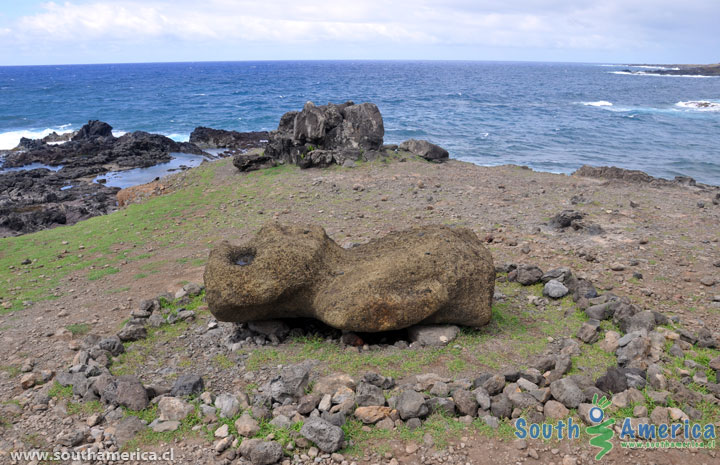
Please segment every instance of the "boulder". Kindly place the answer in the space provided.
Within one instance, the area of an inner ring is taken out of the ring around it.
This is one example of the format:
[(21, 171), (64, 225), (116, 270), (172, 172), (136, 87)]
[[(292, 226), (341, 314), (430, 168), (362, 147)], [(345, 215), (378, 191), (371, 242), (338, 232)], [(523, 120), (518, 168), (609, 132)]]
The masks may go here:
[(442, 161), (448, 159), (449, 155), (448, 151), (437, 145), (425, 140), (410, 139), (398, 145), (400, 150), (404, 150), (430, 161)]
[(376, 105), (369, 103), (356, 104), (349, 102), (337, 105), (331, 103), (324, 106), (317, 106), (308, 101), (300, 112), (288, 112), (282, 116), (277, 130), (270, 133), (268, 143), (265, 150), (266, 155), (279, 162), (296, 164), (302, 168), (317, 166), (326, 166), (333, 163), (341, 165), (347, 160), (369, 159), (366, 154), (375, 153), (382, 148), (384, 129), (382, 117)]
[(233, 156), (233, 164), (240, 172), (247, 172), (276, 166), (277, 162), (267, 155), (250, 153), (251, 154), (237, 154)]
[(305, 317), (316, 318), (335, 328), (351, 331), (374, 332), (401, 329), (417, 324), (457, 324), (476, 327), (484, 325), (490, 320), (495, 275), (492, 257), (474, 233), (468, 229), (428, 226), (391, 233), (384, 237), (346, 250), (330, 239), (321, 227), (309, 225), (284, 225), (269, 222), (255, 237), (242, 246), (233, 246), (226, 242), (211, 251), (205, 271), (206, 298), (212, 314), (220, 321), (246, 322), (271, 319)]
[(197, 375), (190, 374), (178, 377), (173, 386), (170, 393), (172, 396), (179, 397), (187, 396), (201, 393), (204, 387), (203, 379)]
[(147, 332), (146, 328), (142, 325), (138, 324), (126, 324), (118, 333), (117, 335), (121, 341), (127, 342), (128, 341), (136, 341), (147, 337)]
[(543, 290), (543, 295), (555, 299), (559, 299), (567, 295), (569, 291), (567, 287), (562, 283), (558, 280), (552, 279), (545, 284)]
[(162, 397), (158, 403), (158, 410), (160, 414), (159, 419), (162, 421), (181, 421), (188, 417), (194, 410), (193, 405), (179, 398), (173, 397)]
[(381, 406), (385, 405), (385, 398), (382, 389), (374, 385), (363, 382), (359, 382), (355, 395), (356, 404), (359, 406)]
[(578, 331), (577, 336), (579, 339), (588, 344), (592, 344), (598, 340), (600, 336), (600, 321), (591, 319), (582, 324), (582, 325)]
[(235, 425), (238, 435), (245, 437), (252, 437), (260, 430), (260, 426), (258, 422), (248, 414), (244, 413), (240, 418), (236, 420)]
[(306, 362), (289, 366), (282, 369), (281, 373), (270, 381), (269, 386), (269, 392), (273, 399), (281, 403), (290, 400), (294, 400), (300, 398), (304, 393), (304, 391), (308, 384), (311, 364)]
[(313, 392), (322, 395), (328, 395), (332, 396), (339, 388), (344, 387), (351, 389), (355, 389), (356, 383), (349, 375), (342, 373), (320, 377), (313, 386)]
[(122, 406), (132, 410), (141, 410), (148, 406), (149, 400), (147, 392), (137, 377), (129, 375), (121, 376), (116, 379), (110, 379), (104, 384), (103, 389), (99, 394), (104, 402), (118, 406)]
[(412, 418), (421, 418), (427, 416), (429, 410), (424, 399), (423, 395), (415, 391), (409, 390), (405, 390), (398, 396), (396, 408), (402, 420), (406, 420)]
[(112, 126), (104, 122), (96, 120), (91, 120), (86, 124), (72, 137), (71, 141), (82, 141), (89, 140), (100, 137), (108, 137), (113, 138), (112, 130)]
[(119, 420), (118, 423), (114, 425), (115, 430), (114, 434), (117, 445), (121, 447), (131, 440), (140, 432), (147, 428), (146, 424), (136, 416), (128, 415)]
[(541, 281), (541, 279), (544, 273), (542, 271), (539, 267), (530, 265), (520, 265), (515, 271), (515, 279), (519, 284), (527, 286), (535, 284)]
[(439, 413), (447, 416), (451, 416), (455, 415), (456, 410), (456, 406), (452, 399), (443, 397), (434, 397), (427, 400), (426, 403), (429, 409), (430, 413)]
[(240, 408), (240, 404), (236, 396), (228, 393), (222, 393), (215, 398), (214, 406), (220, 410), (220, 416), (223, 418), (232, 418), (239, 412)]
[(312, 442), (321, 450), (328, 453), (334, 452), (342, 447), (344, 440), (344, 431), (339, 427), (334, 425), (327, 421), (317, 417), (310, 417), (304, 423), (300, 431), (301, 435)]
[(242, 442), (239, 449), (240, 454), (251, 463), (254, 465), (269, 465), (279, 462), (283, 456), (282, 446), (277, 441), (264, 441), (260, 439), (250, 439)]
[(569, 378), (562, 378), (562, 379), (552, 382), (550, 386), (552, 396), (566, 407), (569, 408), (577, 408), (579, 404), (585, 401), (585, 395), (583, 392), (573, 380)]
[(553, 400), (548, 400), (544, 407), (544, 414), (547, 419), (554, 420), (558, 420), (562, 419), (567, 418), (569, 414), (569, 410), (561, 403)]
[(469, 416), (473, 417), (477, 416), (478, 403), (474, 394), (467, 390), (463, 389), (458, 389), (452, 392), (452, 399), (459, 413), (463, 416)]
[(390, 417), (392, 410), (391, 408), (382, 406), (361, 406), (356, 409), (354, 413), (355, 417), (361, 421), (366, 424), (374, 424), (383, 419)]

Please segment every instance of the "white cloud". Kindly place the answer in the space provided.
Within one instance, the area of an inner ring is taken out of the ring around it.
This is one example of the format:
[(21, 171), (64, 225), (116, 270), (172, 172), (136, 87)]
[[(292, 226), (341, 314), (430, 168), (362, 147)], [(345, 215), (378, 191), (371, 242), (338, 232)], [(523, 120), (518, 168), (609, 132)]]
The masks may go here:
[(81, 49), (99, 49), (108, 44), (140, 45), (152, 41), (161, 41), (181, 47), (185, 44), (201, 42), (218, 45), (239, 44), (264, 44), (269, 46), (326, 45), (342, 50), (342, 45), (391, 47), (456, 46), (567, 50), (625, 50), (660, 47), (694, 40), (708, 42), (705, 38), (714, 33), (714, 21), (720, 14), (720, 5), (712, 0), (686, 0), (680, 4), (674, 0), (527, 0), (509, 2), (505, 0), (402, 0), (398, 1), (318, 0), (301, 2), (286, 0), (269, 0), (262, 2), (243, 0), (208, 0), (202, 3), (192, 0), (117, 0), (78, 0), (62, 3), (47, 3), (37, 12), (0, 25), (0, 34), (6, 37), (5, 46), (31, 47), (40, 44), (59, 47), (76, 46)]
[(196, 2), (135, 2), (131, 1), (79, 3), (46, 3), (42, 12), (21, 18), (12, 28), (20, 38), (54, 41), (83, 41), (107, 38), (135, 41), (147, 38), (169, 37), (181, 40), (234, 40), (284, 42), (309, 41), (373, 42), (386, 41), (421, 43), (461, 43), (496, 44), (500, 41), (509, 46), (537, 47), (564, 43), (570, 46), (588, 46), (587, 41), (579, 39), (590, 32), (601, 37), (606, 34), (591, 21), (582, 21), (585, 10), (567, 7), (567, 2), (556, 2), (571, 10), (565, 15), (547, 15), (539, 8), (522, 11), (517, 8), (503, 7), (503, 2), (489, 2), (486, 8), (470, 2), (386, 2), (377, 0), (361, 3), (354, 0), (303, 2), (280, 1), (256, 2), (214, 0), (201, 5)]

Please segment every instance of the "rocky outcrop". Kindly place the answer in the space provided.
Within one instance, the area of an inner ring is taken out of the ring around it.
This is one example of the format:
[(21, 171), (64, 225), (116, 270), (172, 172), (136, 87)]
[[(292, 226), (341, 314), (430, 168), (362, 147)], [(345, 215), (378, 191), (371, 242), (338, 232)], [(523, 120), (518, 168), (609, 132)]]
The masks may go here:
[(0, 173), (0, 237), (25, 233), (48, 228), (59, 225), (72, 224), (78, 221), (110, 212), (115, 209), (115, 194), (119, 189), (97, 184), (92, 184), (85, 182), (75, 182), (75, 176), (81, 176), (84, 170), (64, 169), (56, 172), (46, 169), (37, 169), (33, 170)]
[(421, 157), (429, 161), (442, 161), (448, 159), (449, 155), (448, 151), (437, 145), (425, 140), (410, 139), (399, 145), (399, 149), (404, 150)]
[(312, 317), (333, 327), (351, 331), (374, 332), (406, 328), (415, 324), (450, 323), (475, 327), (485, 325), (490, 319), (495, 273), (491, 255), (471, 230), (429, 226), (391, 233), (384, 237), (349, 249), (343, 249), (328, 237), (322, 227), (307, 225), (283, 225), (272, 223), (263, 227), (251, 241), (238, 247), (225, 242), (211, 251), (205, 273), (206, 295), (210, 311), (221, 321), (245, 322), (278, 318)]
[(164, 136), (140, 131), (127, 134), (117, 138), (112, 135), (112, 126), (100, 121), (89, 121), (68, 141), (58, 145), (47, 144), (46, 139), (36, 140), (22, 139), (18, 148), (5, 154), (2, 168), (15, 168), (34, 163), (61, 168), (56, 171), (44, 168), (40, 169), (0, 172), (0, 237), (21, 234), (75, 222), (114, 211), (116, 207), (115, 195), (119, 189), (92, 182), (88, 180), (115, 169), (144, 168), (170, 161), (172, 152), (203, 154), (202, 150), (193, 144), (176, 142)]
[(355, 104), (349, 101), (342, 104), (330, 104), (316, 107), (312, 102), (307, 102), (300, 112), (287, 112), (282, 116), (277, 130), (270, 133), (268, 145), (265, 150), (265, 154), (280, 162), (296, 164), (302, 168), (317, 166), (327, 166), (334, 163), (342, 165), (346, 160), (370, 160), (378, 157), (383, 143), (384, 129), (383, 120), (379, 110), (375, 104), (369, 103)]
[(85, 125), (72, 137), (71, 141), (92, 140), (100, 137), (105, 138), (113, 138), (112, 128), (109, 124), (96, 120), (91, 120)]
[(233, 165), (242, 172), (257, 170), (274, 166), (278, 163), (273, 159), (265, 154), (255, 154), (252, 153), (248, 154), (237, 154), (233, 156)]
[(24, 150), (17, 150), (6, 153), (2, 168), (20, 167), (33, 163), (40, 163), (51, 166), (61, 165), (66, 168), (87, 168), (96, 170), (93, 174), (108, 171), (103, 166), (111, 163), (125, 168), (148, 167), (171, 160), (170, 153), (176, 152), (200, 155), (205, 153), (194, 144), (176, 142), (164, 136), (140, 131), (129, 133), (117, 138), (112, 135), (112, 127), (106, 123), (98, 121), (90, 121), (68, 142), (57, 145), (50, 145), (41, 141), (34, 141), (30, 149), (27, 142), (23, 145)]
[(268, 131), (246, 132), (241, 132), (210, 128), (201, 126), (194, 129), (188, 141), (203, 149), (227, 148), (230, 149), (245, 149), (261, 147), (267, 143), (269, 136)]
[(632, 183), (642, 183), (660, 187), (681, 185), (684, 186), (695, 186), (708, 187), (698, 183), (692, 178), (685, 176), (676, 176), (672, 181), (670, 180), (654, 177), (642, 171), (625, 169), (612, 166), (596, 166), (584, 165), (571, 175), (576, 176), (610, 180), (617, 180)]

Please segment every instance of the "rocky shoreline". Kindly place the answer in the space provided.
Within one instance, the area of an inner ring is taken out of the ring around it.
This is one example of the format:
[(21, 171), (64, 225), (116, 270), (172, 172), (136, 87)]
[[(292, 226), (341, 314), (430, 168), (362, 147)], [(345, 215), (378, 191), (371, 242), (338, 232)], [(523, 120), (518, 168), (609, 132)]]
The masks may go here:
[[(720, 76), (720, 64), (697, 65), (679, 64), (674, 65), (657, 65), (661, 69), (651, 69), (642, 71), (643, 74), (674, 75), (677, 76)], [(630, 73), (637, 72), (626, 69), (626, 72)], [(631, 65), (634, 66), (651, 66), (649, 65)]]
[(78, 131), (62, 135), (52, 134), (42, 139), (34, 140), (23, 138), (17, 148), (0, 154), (0, 169), (15, 169), (38, 164), (43, 168), (0, 172), (0, 237), (23, 234), (60, 225), (69, 225), (88, 218), (109, 213), (117, 209), (116, 195), (120, 189), (103, 185), (102, 181), (92, 182), (96, 177), (110, 172), (149, 167), (168, 162), (172, 159), (171, 153), (183, 153), (204, 156), (208, 159), (218, 158), (204, 151), (204, 149), (228, 149), (222, 156), (243, 153), (249, 148), (260, 147), (267, 138), (267, 132), (243, 133), (197, 128), (191, 136), (192, 142), (178, 143), (164, 136), (138, 131), (114, 138), (110, 124), (99, 121), (91, 121)]

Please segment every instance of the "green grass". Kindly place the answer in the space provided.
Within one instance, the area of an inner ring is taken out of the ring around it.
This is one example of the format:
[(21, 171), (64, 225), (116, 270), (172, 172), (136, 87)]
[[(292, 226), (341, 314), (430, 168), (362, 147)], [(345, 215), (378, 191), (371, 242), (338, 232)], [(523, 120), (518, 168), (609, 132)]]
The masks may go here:
[[(253, 371), (265, 366), (294, 363), (309, 359), (324, 361), (329, 371), (341, 371), (354, 375), (370, 370), (396, 378), (426, 370), (433, 364), (441, 365), (452, 375), (473, 374), (478, 368), (496, 370), (509, 364), (525, 366), (529, 357), (542, 353), (546, 349), (549, 337), (573, 336), (587, 317), (577, 308), (569, 297), (549, 304), (543, 309), (527, 303), (525, 293), (542, 294), (542, 286), (523, 287), (517, 284), (503, 284), (501, 290), (508, 297), (507, 301), (495, 303), (492, 308), (492, 317), (489, 324), (479, 329), (463, 328), (457, 338), (446, 347), (425, 347), (410, 351), (393, 350), (356, 352), (334, 342), (328, 342), (323, 337), (308, 336), (296, 338), (290, 343), (276, 348), (266, 347), (246, 350), (247, 359), (245, 365), (246, 370)], [(598, 352), (586, 361), (587, 369), (595, 367), (598, 373), (607, 367), (609, 359)]]
[(71, 399), (73, 394), (72, 390), (73, 390), (72, 386), (64, 386), (60, 385), (57, 381), (55, 381), (48, 392), (48, 396), (60, 399)]
[[(146, 428), (140, 432), (131, 440), (126, 443), (122, 450), (131, 451), (144, 446), (162, 443), (170, 443), (182, 439), (186, 439), (190, 437), (199, 436), (203, 433), (203, 427), (193, 432), (193, 428), (203, 423), (200, 411), (196, 403), (195, 410), (187, 417), (181, 421), (179, 428), (175, 431), (161, 432), (155, 432), (150, 428)], [(147, 409), (139, 412), (131, 411), (126, 411), (126, 415), (136, 416), (147, 421), (150, 418), (155, 419), (156, 411)]]
[[(291, 180), (299, 168), (292, 166), (282, 166), (259, 171), (242, 176), (242, 182), (220, 187), (213, 185), (212, 181), (218, 169), (224, 168), (232, 161), (222, 160), (215, 163), (210, 163), (181, 174), (184, 187), (166, 195), (152, 198), (142, 204), (134, 204), (112, 214), (91, 218), (71, 226), (58, 227), (16, 237), (0, 238), (0, 294), (13, 305), (8, 309), (0, 309), (1, 314), (21, 310), (24, 302), (35, 302), (59, 298), (59, 289), (66, 278), (78, 273), (90, 282), (120, 271), (123, 262), (151, 258), (151, 253), (137, 253), (137, 247), (159, 248), (188, 243), (195, 244), (201, 241), (205, 244), (218, 240), (218, 223), (228, 228), (232, 225), (227, 213), (215, 207), (243, 195), (263, 196), (275, 189), (290, 189), (285, 183), (279, 184), (274, 181), (281, 174)], [(269, 216), (250, 213), (251, 207), (240, 205), (233, 208), (233, 213), (242, 220), (245, 227), (258, 228)], [(20, 266), (21, 262), (28, 257), (34, 262), (30, 265)]]
[[(171, 324), (165, 324), (156, 328), (148, 327), (146, 338), (141, 340), (125, 344), (126, 351), (115, 358), (110, 369), (113, 374), (118, 375), (135, 374), (145, 366), (151, 358), (164, 355), (173, 349), (170, 343), (174, 341), (189, 328), (189, 323), (185, 321), (181, 321)], [(165, 314), (176, 314), (180, 308), (201, 312), (200, 307), (204, 305), (204, 292), (184, 304), (175, 300), (171, 301), (160, 299), (161, 312)], [(188, 367), (192, 365), (192, 360), (184, 358), (179, 361), (178, 367)], [(120, 326), (125, 325), (122, 321)]]
[(344, 432), (347, 440), (351, 440), (353, 444), (340, 452), (356, 456), (362, 456), (371, 451), (376, 453), (384, 446), (383, 441), (390, 441), (399, 439), (406, 442), (411, 441), (422, 444), (424, 435), (431, 434), (436, 448), (443, 449), (447, 447), (451, 441), (456, 441), (469, 433), (476, 432), (484, 437), (502, 439), (509, 439), (513, 437), (514, 428), (509, 420), (503, 420), (497, 429), (487, 426), (482, 419), (477, 419), (469, 425), (462, 423), (456, 418), (435, 413), (422, 422), (422, 426), (412, 431), (404, 426), (389, 431), (373, 427), (368, 431), (363, 430), (363, 424), (355, 418), (350, 418), (343, 427)]
[(143, 410), (133, 410), (122, 407), (126, 417), (127, 416), (134, 416), (148, 423), (148, 424), (155, 420), (159, 416), (157, 410), (157, 404), (153, 404)]
[(230, 369), (237, 366), (237, 363), (231, 360), (224, 354), (217, 354), (212, 359), (213, 363), (217, 365), (220, 369)]
[(71, 324), (65, 327), (72, 333), (73, 336), (83, 335), (89, 332), (90, 328), (90, 325), (86, 323), (74, 323), (76, 324)]
[(113, 267), (104, 267), (104, 268), (92, 270), (87, 274), (87, 279), (90, 281), (98, 280), (106, 276), (113, 274), (119, 273), (120, 269)]
[(92, 414), (104, 412), (105, 406), (101, 402), (97, 400), (92, 401), (82, 402), (74, 402), (70, 401), (67, 405), (67, 410), (68, 414), (73, 415), (79, 414), (83, 416), (88, 416)]
[(607, 352), (600, 348), (598, 344), (588, 344), (580, 343), (581, 355), (572, 357), (572, 366), (567, 375), (580, 374), (588, 375), (592, 379), (596, 379), (600, 376), (605, 373), (608, 368), (617, 364), (616, 358), (614, 354)]
[(84, 402), (77, 402), (73, 401), (73, 390), (72, 386), (63, 386), (55, 381), (48, 391), (48, 396), (60, 400), (66, 401), (66, 410), (69, 415), (76, 415), (87, 416), (91, 414), (103, 412), (105, 407), (100, 401), (96, 400)]
[(3, 365), (1, 366), (0, 367), (0, 371), (2, 371), (8, 374), (10, 378), (15, 378), (19, 376), (21, 371), (19, 367), (14, 365)]
[(113, 294), (126, 292), (130, 290), (131, 288), (128, 286), (125, 286), (117, 288), (108, 290), (109, 291), (105, 291), (109, 294)]

